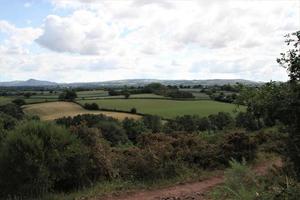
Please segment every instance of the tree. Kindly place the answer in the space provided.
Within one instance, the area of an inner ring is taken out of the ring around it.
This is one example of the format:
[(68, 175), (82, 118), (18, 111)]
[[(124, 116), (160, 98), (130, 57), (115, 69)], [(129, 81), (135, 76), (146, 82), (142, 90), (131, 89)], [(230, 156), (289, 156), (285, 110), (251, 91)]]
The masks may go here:
[(20, 106), (24, 105), (27, 103), (23, 100), (25, 99), (23, 99), (17, 98), (19, 99), (14, 99), (12, 102), (17, 105)]
[(83, 107), (88, 110), (99, 110), (99, 108), (98, 104), (94, 103), (88, 104), (90, 103), (85, 103)]
[(294, 47), (285, 53), (281, 53), (281, 58), (278, 58), (277, 61), (282, 66), (287, 69), (291, 81), (300, 81), (300, 51), (299, 49), (300, 45), (300, 31), (297, 31), (297, 32), (290, 34), (286, 35), (285, 37), (287, 38), (286, 43), (288, 46), (291, 45)]
[(75, 98), (77, 98), (77, 95), (75, 91), (73, 90), (68, 90), (70, 89), (63, 91), (59, 96), (59, 100), (70, 101), (74, 101)]
[(124, 95), (125, 99), (129, 99), (130, 95), (130, 93), (128, 92), (124, 92)]
[(257, 122), (252, 114), (248, 112), (240, 112), (236, 115), (235, 122), (237, 127), (239, 127), (246, 128), (246, 129), (251, 131), (258, 130), (259, 128), (258, 124), (257, 123)]
[(32, 95), (32, 93), (28, 92), (24, 94), (25, 99), (26, 98), (30, 98)]
[(137, 109), (136, 108), (132, 108), (130, 111), (130, 113), (135, 114), (137, 113)]
[(300, 52), (299, 48), (300, 42), (300, 31), (295, 32), (286, 36), (287, 40), (286, 39), (287, 46), (292, 45), (292, 48), (285, 53), (282, 53), (280, 58), (277, 59), (278, 63), (285, 68), (286, 68), (289, 74), (290, 80), (287, 84), (288, 88), (285, 92), (286, 96), (284, 104), (280, 105), (284, 112), (279, 113), (284, 116), (280, 119), (288, 128), (289, 135), (288, 139), (286, 155), (288, 159), (292, 164), (294, 171), (299, 181), (300, 179), (300, 82)]

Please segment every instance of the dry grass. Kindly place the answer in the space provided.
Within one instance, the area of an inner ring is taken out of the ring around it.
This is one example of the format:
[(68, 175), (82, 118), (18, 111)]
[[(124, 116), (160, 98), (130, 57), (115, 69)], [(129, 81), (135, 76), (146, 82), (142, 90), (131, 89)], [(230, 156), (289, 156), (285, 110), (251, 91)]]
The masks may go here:
[(132, 114), (116, 112), (98, 111), (90, 111), (83, 108), (77, 104), (70, 102), (50, 102), (46, 103), (42, 103), (29, 105), (24, 106), (23, 109), (26, 114), (35, 115), (40, 116), (41, 120), (48, 121), (57, 119), (66, 116), (75, 116), (81, 114), (103, 114), (107, 116), (115, 118), (119, 120), (123, 120), (127, 117), (128, 118), (138, 119), (142, 116)]

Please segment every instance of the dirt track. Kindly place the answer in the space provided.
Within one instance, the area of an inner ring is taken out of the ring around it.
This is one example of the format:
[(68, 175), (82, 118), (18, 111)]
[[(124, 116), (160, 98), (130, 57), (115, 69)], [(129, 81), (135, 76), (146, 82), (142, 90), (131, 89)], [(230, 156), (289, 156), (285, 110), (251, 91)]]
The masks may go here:
[[(205, 200), (205, 194), (209, 191), (214, 187), (224, 182), (224, 176), (216, 176), (203, 181), (178, 185), (162, 189), (154, 190), (147, 190), (134, 192), (127, 194), (121, 194), (120, 196), (116, 196), (103, 198), (93, 198), (88, 200), (147, 200)], [(264, 163), (257, 165), (254, 169), (255, 173), (262, 175), (266, 173), (269, 168), (273, 165), (280, 166), (282, 165), (281, 160), (276, 160), (276, 161)]]

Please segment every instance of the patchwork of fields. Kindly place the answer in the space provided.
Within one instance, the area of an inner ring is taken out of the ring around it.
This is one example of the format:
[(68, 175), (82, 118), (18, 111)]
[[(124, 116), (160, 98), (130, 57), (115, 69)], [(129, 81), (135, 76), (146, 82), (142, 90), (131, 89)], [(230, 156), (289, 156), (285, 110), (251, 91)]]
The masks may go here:
[[(220, 112), (228, 112), (234, 114), (236, 110), (243, 111), (245, 107), (237, 107), (236, 105), (209, 100), (209, 96), (194, 89), (190, 89), (196, 98), (193, 100), (186, 100), (182, 101), (176, 100), (172, 100), (167, 97), (154, 94), (132, 94), (129, 99), (125, 99), (123, 95), (117, 96), (109, 96), (107, 91), (99, 90), (81, 91), (77, 92), (78, 97), (75, 101), (83, 105), (86, 103), (97, 103), (101, 109), (108, 109), (129, 112), (132, 108), (136, 108), (138, 113), (157, 115), (169, 119), (184, 115), (193, 115), (206, 116)], [(76, 104), (61, 102), (55, 102), (58, 101), (59, 92), (51, 93), (48, 91), (42, 91), (35, 94), (28, 98), (24, 98), (26, 104), (35, 104), (33, 105), (26, 105), (24, 109), (26, 113), (39, 115), (42, 120), (52, 120), (64, 116), (73, 116), (78, 114), (91, 113), (103, 113), (110, 116), (114, 116), (115, 118), (122, 119), (126, 117), (127, 113), (92, 111), (86, 110)], [(0, 97), (0, 106), (9, 103), (16, 98), (23, 98), (16, 96), (9, 97)]]
[(76, 103), (66, 102), (48, 102), (50, 103), (45, 103), (26, 105), (22, 108), (26, 114), (33, 115), (37, 115), (42, 119), (40, 120), (45, 120), (45, 121), (58, 119), (58, 118), (71, 116), (72, 117), (81, 114), (101, 114), (121, 120), (125, 119), (126, 117), (129, 118), (138, 119), (142, 116), (137, 115), (124, 113), (116, 112), (96, 111), (92, 111), (86, 110), (77, 104)]
[(168, 100), (158, 99), (154, 100), (148, 99), (108, 99), (104, 100), (83, 100), (77, 101), (81, 104), (88, 103), (97, 103), (100, 108), (121, 110), (124, 111), (129, 111), (133, 108), (136, 108), (139, 113), (147, 114), (158, 115), (165, 118), (173, 118), (180, 115), (192, 115), (207, 116), (211, 114), (215, 114), (219, 112), (227, 112), (234, 113), (235, 110), (244, 110), (244, 107), (238, 107), (233, 104), (223, 103), (210, 100), (190, 101), (184, 101)]

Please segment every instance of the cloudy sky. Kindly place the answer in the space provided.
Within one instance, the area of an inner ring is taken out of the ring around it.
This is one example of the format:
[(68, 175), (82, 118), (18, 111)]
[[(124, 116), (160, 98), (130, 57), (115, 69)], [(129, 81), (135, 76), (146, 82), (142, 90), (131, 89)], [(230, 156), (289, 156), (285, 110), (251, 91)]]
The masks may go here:
[(300, 1), (294, 0), (212, 0), (208, 1), (204, 0), (1, 0), (0, 9), (0, 81), (23, 80), (31, 78), (61, 82), (98, 81), (137, 78), (180, 79), (240, 78), (260, 81), (279, 80), (287, 80), (286, 71), (278, 66), (276, 59), (285, 48), (283, 36), (300, 28)]

